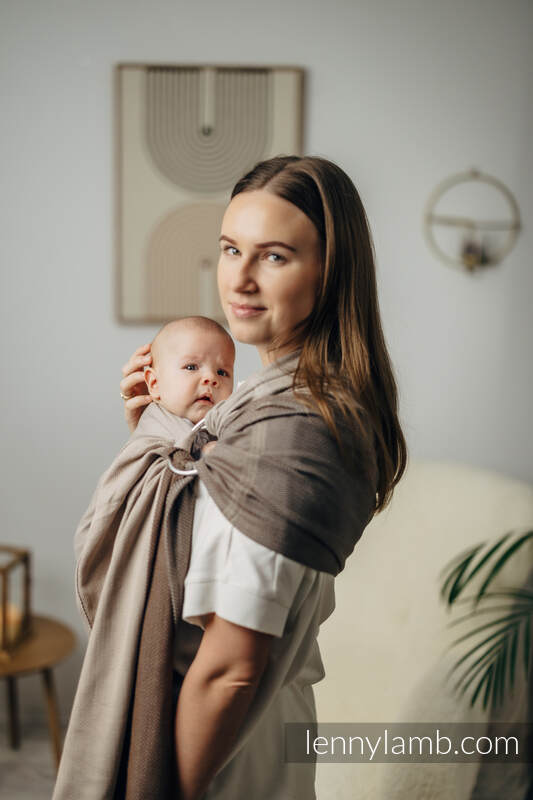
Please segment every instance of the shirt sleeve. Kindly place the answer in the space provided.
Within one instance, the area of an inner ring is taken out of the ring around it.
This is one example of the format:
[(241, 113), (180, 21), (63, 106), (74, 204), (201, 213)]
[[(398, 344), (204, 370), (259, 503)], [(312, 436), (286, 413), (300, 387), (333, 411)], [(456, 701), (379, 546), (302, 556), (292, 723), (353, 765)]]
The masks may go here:
[(233, 623), (278, 637), (282, 636), (290, 609), (306, 573), (313, 570), (254, 541), (237, 529), (225, 518), (207, 492), (204, 485), (199, 480), (199, 491), (196, 503), (190, 564), (185, 581), (182, 617), (185, 621), (205, 628), (204, 615), (213, 613)]

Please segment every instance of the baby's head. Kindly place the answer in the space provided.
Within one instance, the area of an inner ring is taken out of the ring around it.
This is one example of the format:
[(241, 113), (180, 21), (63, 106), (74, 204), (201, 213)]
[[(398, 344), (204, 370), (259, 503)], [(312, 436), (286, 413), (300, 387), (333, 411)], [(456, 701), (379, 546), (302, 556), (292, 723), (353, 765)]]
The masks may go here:
[(151, 344), (152, 365), (145, 370), (145, 378), (151, 397), (169, 411), (194, 423), (200, 421), (211, 407), (231, 394), (233, 389), (233, 371), (235, 355), (235, 348), (232, 338), (222, 326), (207, 317), (193, 316), (176, 320), (166, 324), (158, 333)]

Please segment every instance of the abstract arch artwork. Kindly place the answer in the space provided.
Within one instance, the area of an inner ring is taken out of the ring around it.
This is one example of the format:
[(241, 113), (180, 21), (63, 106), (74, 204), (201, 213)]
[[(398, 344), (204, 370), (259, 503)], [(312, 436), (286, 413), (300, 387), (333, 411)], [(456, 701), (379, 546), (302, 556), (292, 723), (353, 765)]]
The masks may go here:
[(115, 68), (116, 127), (116, 214), (117, 314), (122, 322), (159, 322), (191, 314), (202, 314), (225, 322), (216, 288), (217, 241), (224, 210), (235, 181), (258, 161), (277, 154), (300, 154), (302, 150), (302, 95), (303, 71), (299, 68), (178, 65), (121, 65)]

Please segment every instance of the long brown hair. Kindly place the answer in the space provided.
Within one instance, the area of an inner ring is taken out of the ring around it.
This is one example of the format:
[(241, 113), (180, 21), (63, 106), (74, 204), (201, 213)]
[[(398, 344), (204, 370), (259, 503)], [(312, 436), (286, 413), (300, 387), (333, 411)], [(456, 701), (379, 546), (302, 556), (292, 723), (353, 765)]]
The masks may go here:
[(343, 438), (335, 406), (340, 410), (342, 422), (361, 440), (361, 433), (374, 448), (377, 467), (376, 514), (389, 504), (394, 488), (406, 469), (407, 449), (398, 416), (398, 393), (392, 365), (387, 350), (380, 319), (372, 238), (364, 207), (352, 181), (342, 169), (330, 161), (319, 157), (279, 156), (259, 163), (235, 185), (231, 198), (242, 192), (265, 189), (294, 204), (308, 216), (318, 231), (322, 247), (323, 267), (321, 286), (312, 313), (294, 328), (290, 336), (273, 342), (272, 347), (302, 347), (294, 381), (295, 396), (300, 386), (306, 388), (338, 442), (344, 458), (355, 468), (362, 469), (361, 452), (343, 446)]

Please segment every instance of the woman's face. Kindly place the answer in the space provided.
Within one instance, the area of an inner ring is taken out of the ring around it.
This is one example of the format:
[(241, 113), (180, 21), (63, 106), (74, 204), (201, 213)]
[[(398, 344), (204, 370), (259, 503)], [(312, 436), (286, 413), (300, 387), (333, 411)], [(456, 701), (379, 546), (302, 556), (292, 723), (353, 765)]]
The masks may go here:
[(274, 336), (289, 333), (294, 325), (309, 315), (313, 308), (319, 287), (322, 264), (319, 235), (312, 221), (295, 205), (263, 189), (240, 193), (232, 199), (223, 218), (220, 240), (221, 253), (218, 265), (218, 285), (222, 306), (233, 336), (239, 341), (257, 345), (263, 365), (284, 354), (283, 348), (270, 355), (266, 351)]

